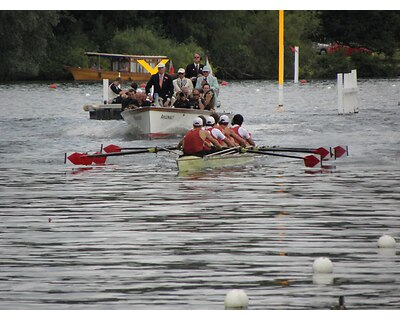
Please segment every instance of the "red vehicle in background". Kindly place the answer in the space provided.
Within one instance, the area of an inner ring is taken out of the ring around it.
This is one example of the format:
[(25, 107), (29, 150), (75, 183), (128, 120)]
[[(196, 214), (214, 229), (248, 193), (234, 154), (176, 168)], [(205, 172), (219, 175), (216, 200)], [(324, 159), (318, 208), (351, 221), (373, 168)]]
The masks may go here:
[(328, 48), (327, 46), (326, 52), (329, 53), (333, 53), (342, 51), (343, 52), (348, 56), (350, 56), (354, 54), (355, 53), (359, 53), (372, 54), (372, 51), (367, 48), (361, 46), (357, 44), (345, 44), (337, 42), (330, 44)]

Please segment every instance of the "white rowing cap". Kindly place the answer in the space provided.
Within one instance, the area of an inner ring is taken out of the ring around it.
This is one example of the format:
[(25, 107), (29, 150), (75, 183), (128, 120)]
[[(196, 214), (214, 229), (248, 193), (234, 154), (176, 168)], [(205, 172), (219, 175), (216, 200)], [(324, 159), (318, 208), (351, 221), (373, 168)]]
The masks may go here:
[(209, 126), (211, 126), (215, 124), (215, 120), (214, 117), (210, 116), (208, 117), (207, 117), (206, 121), (206, 125)]
[(232, 289), (226, 294), (225, 301), (225, 309), (247, 309), (249, 301), (247, 295), (244, 290), (238, 289)]
[(219, 119), (219, 123), (222, 124), (229, 124), (229, 117), (226, 115), (221, 115)]
[(200, 117), (196, 117), (193, 121), (193, 125), (196, 126), (203, 126), (203, 121)]

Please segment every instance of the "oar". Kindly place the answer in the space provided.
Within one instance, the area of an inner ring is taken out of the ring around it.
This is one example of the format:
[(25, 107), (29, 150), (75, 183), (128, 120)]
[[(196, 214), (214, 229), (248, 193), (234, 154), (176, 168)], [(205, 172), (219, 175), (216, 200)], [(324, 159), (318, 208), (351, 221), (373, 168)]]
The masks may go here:
[(255, 150), (266, 151), (290, 152), (299, 153), (311, 153), (320, 155), (323, 159), (328, 158), (332, 156), (332, 154), (331, 150), (329, 150), (323, 147), (315, 148), (306, 148), (286, 147), (267, 147), (261, 146), (263, 147), (255, 147)]
[(332, 157), (336, 158), (340, 158), (344, 155), (349, 155), (348, 148), (348, 146), (337, 146), (333, 148), (329, 146), (329, 151), (328, 149), (323, 147), (315, 148), (308, 148), (286, 147), (274, 147), (276, 146), (271, 147), (265, 146), (267, 147), (261, 146), (263, 147), (255, 147), (256, 150), (265, 151), (271, 151), (290, 152), (307, 153), (311, 153), (320, 155), (322, 159), (328, 159)]
[[(122, 147), (112, 144), (111, 144), (107, 146), (102, 149), (107, 153), (113, 153), (120, 152), (123, 150), (146, 150), (154, 147)], [(178, 148), (175, 146), (165, 146), (167, 147), (162, 147), (170, 150), (174, 150)]]
[(66, 158), (71, 162), (76, 165), (91, 165), (93, 161), (96, 164), (104, 164), (106, 160), (106, 157), (101, 153), (95, 153), (91, 155), (90, 155), (86, 153), (79, 153), (75, 152), (70, 155)]
[(223, 147), (221, 150), (213, 152), (204, 156), (205, 157), (212, 157), (218, 155), (223, 155), (227, 153), (229, 153), (233, 151), (239, 151), (241, 147), (233, 147), (229, 148)]
[(150, 153), (156, 153), (159, 151), (166, 151), (170, 150), (166, 147), (153, 147), (145, 149), (121, 152), (103, 153), (96, 153), (92, 154), (82, 153), (74, 153), (67, 157), (73, 164), (78, 165), (91, 165), (93, 162), (97, 164), (104, 164), (107, 157), (114, 156), (120, 156), (133, 154)]
[(345, 154), (348, 156), (349, 154), (348, 150), (348, 146), (344, 146), (344, 147), (341, 146), (337, 146), (332, 149), (334, 149), (334, 153), (335, 159), (338, 158), (339, 158)]
[(252, 153), (266, 155), (283, 157), (297, 159), (301, 159), (303, 160), (306, 167), (313, 167), (319, 163), (320, 163), (320, 161), (317, 157), (313, 155), (309, 155), (304, 157), (299, 156), (295, 156), (284, 154), (280, 154), (272, 152), (260, 151), (249, 149), (244, 149), (243, 152), (247, 152)]

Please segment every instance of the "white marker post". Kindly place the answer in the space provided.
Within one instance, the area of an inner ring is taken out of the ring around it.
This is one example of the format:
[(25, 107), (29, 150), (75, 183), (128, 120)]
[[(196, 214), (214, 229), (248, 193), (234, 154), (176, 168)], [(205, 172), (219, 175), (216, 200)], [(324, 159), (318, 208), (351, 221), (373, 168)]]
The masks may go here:
[(294, 48), (294, 83), (298, 83), (299, 81), (299, 48), (300, 47), (296, 46)]
[(109, 84), (109, 80), (107, 79), (103, 79), (103, 102), (104, 104), (108, 104), (108, 94)]
[(351, 73), (346, 73), (342, 74), (342, 73), (337, 74), (338, 98), (338, 114), (343, 114), (358, 113), (358, 99), (357, 74), (356, 70), (352, 70)]
[(343, 103), (344, 105), (343, 98), (343, 73), (338, 73), (337, 76), (337, 85), (338, 103), (338, 114), (344, 114), (344, 108)]

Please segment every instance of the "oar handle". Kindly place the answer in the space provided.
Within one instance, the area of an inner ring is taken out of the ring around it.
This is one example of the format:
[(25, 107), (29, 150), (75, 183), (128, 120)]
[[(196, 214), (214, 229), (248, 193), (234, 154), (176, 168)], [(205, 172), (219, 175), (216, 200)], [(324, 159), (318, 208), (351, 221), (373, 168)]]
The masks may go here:
[(206, 157), (214, 156), (217, 155), (221, 155), (235, 150), (238, 151), (240, 150), (240, 147), (233, 147), (229, 148), (224, 147), (220, 150), (221, 151), (213, 152), (205, 156)]

